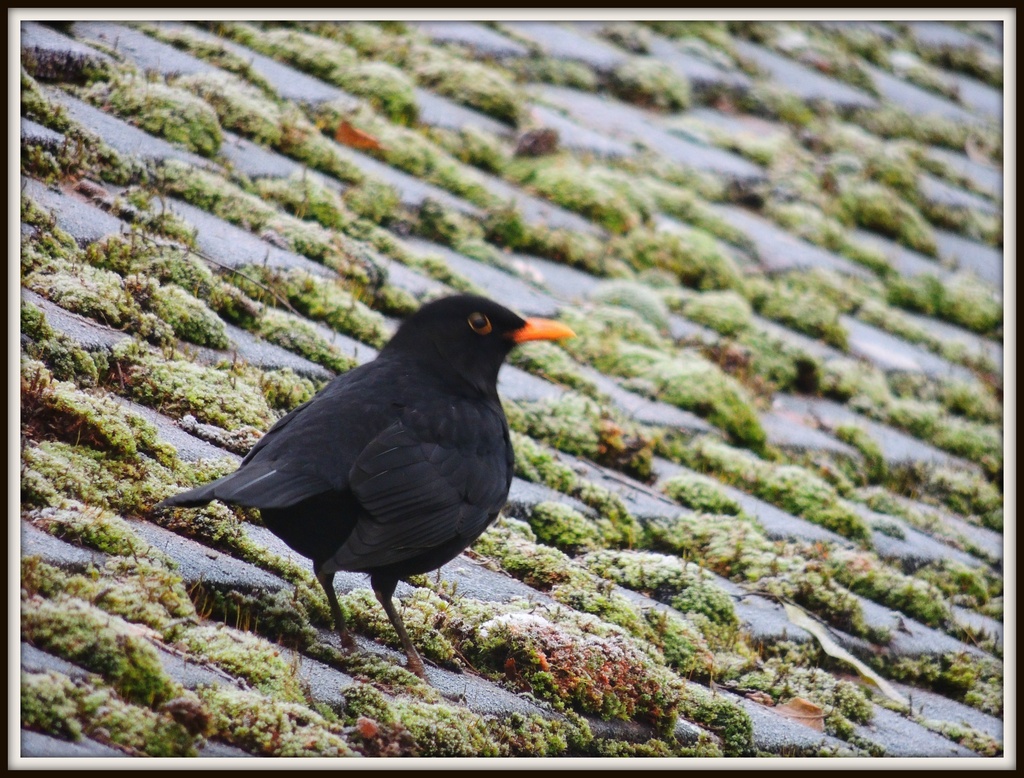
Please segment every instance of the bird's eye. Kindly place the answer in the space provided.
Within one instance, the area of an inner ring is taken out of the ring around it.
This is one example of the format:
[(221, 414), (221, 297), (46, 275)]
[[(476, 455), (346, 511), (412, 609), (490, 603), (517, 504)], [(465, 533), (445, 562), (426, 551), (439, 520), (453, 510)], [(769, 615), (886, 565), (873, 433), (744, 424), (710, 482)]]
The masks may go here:
[(473, 331), (480, 335), (488, 335), (492, 330), (492, 326), (487, 316), (478, 312), (473, 312), (467, 319), (469, 325)]

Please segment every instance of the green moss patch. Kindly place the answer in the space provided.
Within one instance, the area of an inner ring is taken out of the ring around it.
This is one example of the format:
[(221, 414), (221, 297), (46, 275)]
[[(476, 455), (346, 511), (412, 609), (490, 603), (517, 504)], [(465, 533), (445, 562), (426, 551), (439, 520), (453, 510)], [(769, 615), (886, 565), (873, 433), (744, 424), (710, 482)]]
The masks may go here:
[(938, 317), (979, 333), (988, 335), (1000, 333), (1003, 321), (1002, 304), (994, 296), (991, 290), (969, 273), (957, 273), (944, 282), (933, 276), (927, 275), (892, 280), (889, 285), (887, 299), (889, 304), (927, 315)]
[[(174, 564), (159, 552), (136, 541), (131, 550), (121, 552), (131, 557), (110, 560), (100, 571), (72, 575), (32, 558), (24, 560), (22, 567), (22, 586), (30, 592), (52, 598), (64, 594), (98, 605), (106, 612), (120, 616), (130, 623), (147, 625), (166, 636), (175, 634), (183, 624), (196, 618), (195, 610), (180, 577), (173, 570)], [(43, 512), (35, 522), (68, 540), (67, 524), (63, 522), (64, 512), (53, 514)], [(146, 557), (140, 551), (145, 549)]]
[(633, 231), (615, 243), (617, 249), (635, 269), (660, 268), (675, 274), (683, 285), (701, 290), (720, 289), (739, 289), (742, 285), (740, 273), (732, 259), (718, 246), (709, 234), (696, 230), (679, 233), (657, 232), (642, 229)]
[(146, 131), (207, 157), (216, 156), (223, 138), (217, 115), (205, 101), (187, 89), (175, 87), (158, 81), (151, 81), (140, 78), (123, 78), (119, 80), (94, 84), (85, 94), (85, 98), (102, 109), (110, 111), (137, 124)]
[(614, 70), (611, 80), (612, 89), (623, 100), (645, 107), (669, 112), (674, 111), (685, 110), (691, 102), (691, 90), (688, 81), (674, 70), (664, 63), (652, 58), (642, 57), (632, 57)]
[(896, 240), (909, 248), (927, 255), (934, 255), (937, 250), (933, 230), (917, 210), (889, 188), (881, 184), (863, 183), (848, 187), (841, 196), (840, 204), (846, 217), (852, 222)]
[[(391, 337), (383, 316), (370, 308), (340, 282), (315, 277), (302, 270), (280, 271), (255, 266), (247, 268), (246, 279), (239, 279), (239, 286), (255, 299), (269, 305), (273, 305), (285, 299), (294, 310), (306, 317), (323, 322), (333, 329), (378, 348)], [(262, 322), (260, 328), (277, 328), (276, 322)]]
[(635, 311), (643, 320), (652, 325), (662, 334), (669, 330), (669, 311), (665, 302), (656, 290), (642, 283), (628, 280), (609, 280), (598, 285), (590, 295), (591, 299), (602, 304), (618, 306)]
[(126, 394), (139, 402), (171, 415), (191, 414), (201, 421), (216, 424), (230, 430), (242, 425), (267, 428), (275, 419), (253, 377), (252, 368), (225, 367), (221, 369), (202, 366), (183, 359), (158, 360), (130, 343), (115, 349), (114, 357), (120, 368)]
[(493, 665), (504, 669), (506, 677), (516, 686), (553, 701), (558, 708), (566, 706), (604, 718), (637, 719), (671, 732), (675, 725), (681, 690), (680, 682), (669, 673), (656, 666), (629, 641), (615, 635), (604, 637), (569, 632), (538, 614), (501, 614), (478, 627), (479, 652)]
[(825, 295), (809, 290), (795, 289), (784, 282), (757, 281), (751, 280), (748, 284), (748, 294), (755, 310), (763, 316), (779, 322), (792, 329), (820, 339), (841, 350), (846, 350), (848, 343), (848, 334), (838, 319), (841, 312)]
[(59, 672), (21, 674), (21, 722), (23, 727), (49, 734), (62, 739), (79, 740), (84, 736), (123, 750), (130, 755), (160, 757), (181, 757), (194, 756), (207, 722), (206, 712), (193, 693), (185, 692), (157, 710), (127, 702), (114, 691), (91, 679), (71, 679)]
[(822, 669), (794, 666), (795, 661), (801, 661), (798, 653), (795, 657), (769, 659), (757, 670), (741, 677), (738, 682), (743, 688), (768, 693), (777, 704), (783, 704), (797, 697), (811, 701), (821, 708), (826, 733), (848, 740), (854, 735), (855, 725), (869, 723), (873, 716), (873, 706), (861, 688), (847, 681), (840, 680)]
[(624, 471), (645, 481), (650, 475), (652, 449), (651, 442), (639, 427), (618, 418), (595, 401), (575, 393), (566, 393), (557, 398), (529, 403), (509, 403), (506, 408), (511, 428), (521, 433), (541, 440), (558, 449)]
[(669, 355), (648, 345), (627, 342), (623, 336), (644, 341), (652, 345), (662, 342), (649, 326), (634, 314), (633, 318), (623, 317), (622, 308), (614, 313), (604, 310), (588, 311), (588, 315), (565, 315), (566, 320), (578, 335), (566, 343), (565, 348), (578, 358), (585, 359), (604, 372), (630, 379), (626, 383), (627, 387), (706, 417), (745, 444), (758, 447), (764, 444), (765, 436), (756, 413), (744, 389), (716, 366), (693, 352), (682, 350)]
[(579, 213), (615, 234), (624, 234), (638, 226), (648, 218), (653, 206), (649, 198), (643, 203), (623, 175), (609, 170), (584, 166), (572, 158), (565, 157), (555, 160), (545, 157), (537, 159), (518, 159), (509, 165), (505, 173), (523, 186), (537, 192), (567, 209)]
[(402, 59), (400, 64), (415, 76), (419, 84), (514, 126), (519, 123), (528, 102), (520, 87), (506, 74), (495, 68), (428, 46), (413, 44), (404, 50), (398, 49), (395, 54)]
[(683, 473), (674, 476), (664, 482), (662, 489), (667, 495), (681, 504), (695, 511), (707, 513), (738, 515), (742, 510), (739, 504), (727, 495), (723, 489), (715, 480), (696, 473)]
[(600, 551), (587, 555), (585, 562), (589, 568), (604, 577), (665, 602), (683, 613), (701, 615), (714, 624), (735, 626), (738, 622), (730, 597), (704, 575), (697, 566), (667, 555), (630, 551)]
[(150, 424), (109, 397), (87, 393), (76, 388), (73, 383), (55, 381), (47, 369), (38, 362), (28, 359), (22, 361), (21, 389), (22, 429), (39, 437), (55, 438), (109, 452), (115, 456), (133, 459), (139, 450), (166, 453), (157, 443), (155, 430)]
[(211, 726), (224, 741), (256, 755), (290, 757), (356, 756), (356, 752), (350, 747), (341, 724), (329, 721), (308, 707), (292, 702), (277, 701), (259, 693), (217, 686), (204, 688), (200, 692), (201, 699), (210, 712)]
[(734, 336), (750, 327), (752, 319), (752, 310), (748, 301), (734, 291), (708, 291), (688, 298), (683, 305), (683, 312), (686, 317), (698, 323), (706, 326), (726, 336)]
[(103, 676), (127, 699), (146, 706), (153, 706), (172, 699), (176, 693), (176, 687), (163, 669), (156, 651), (140, 630), (119, 617), (111, 615), (84, 601), (70, 596), (63, 595), (51, 600), (35, 596), (22, 601), (22, 638), (47, 651), (56, 654)]

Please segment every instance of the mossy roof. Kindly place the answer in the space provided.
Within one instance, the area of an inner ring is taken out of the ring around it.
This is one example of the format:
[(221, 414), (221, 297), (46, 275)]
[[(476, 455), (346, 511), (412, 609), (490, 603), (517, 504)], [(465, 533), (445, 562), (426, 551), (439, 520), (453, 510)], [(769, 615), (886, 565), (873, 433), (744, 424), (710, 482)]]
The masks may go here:
[[(1004, 450), (1002, 130), (1003, 23), (977, 22), (559, 22), (21, 23), (21, 756), (813, 756), (1000, 757), (1004, 752)], [(339, 574), (336, 584), (362, 651), (342, 655), (310, 566), (262, 526), (257, 512), (216, 505), (197, 511), (154, 511), (162, 497), (230, 471), (261, 432), (340, 373), (373, 357), (400, 320), (428, 299), (462, 290), (482, 292), (523, 313), (565, 319), (580, 337), (519, 350), (498, 385), (515, 435), (516, 477), (502, 521), (455, 561), (398, 589), (409, 629), (429, 664), (430, 687), (404, 671), (397, 641), (361, 574)]]

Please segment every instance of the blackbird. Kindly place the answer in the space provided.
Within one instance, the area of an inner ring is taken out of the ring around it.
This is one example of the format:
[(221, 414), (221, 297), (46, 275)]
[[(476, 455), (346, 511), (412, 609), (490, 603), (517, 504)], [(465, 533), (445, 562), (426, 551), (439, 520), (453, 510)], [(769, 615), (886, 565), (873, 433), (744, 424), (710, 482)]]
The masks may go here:
[(368, 572), (373, 590), (402, 642), (411, 672), (425, 678), (424, 666), (391, 599), (400, 578), (435, 570), (469, 547), (493, 522), (506, 501), (513, 474), (513, 454), (507, 421), (496, 390), (499, 368), (517, 343), (573, 337), (571, 329), (551, 320), (522, 317), (483, 296), (459, 295), (432, 301), (407, 319), (374, 360), (337, 377), (315, 396), (280, 419), (250, 450), (235, 473), (162, 501), (157, 507), (197, 507), (214, 500), (259, 509), (265, 525), (295, 551), (312, 560), (314, 572), (324, 589), (342, 646), (354, 648), (333, 587), (335, 571)]

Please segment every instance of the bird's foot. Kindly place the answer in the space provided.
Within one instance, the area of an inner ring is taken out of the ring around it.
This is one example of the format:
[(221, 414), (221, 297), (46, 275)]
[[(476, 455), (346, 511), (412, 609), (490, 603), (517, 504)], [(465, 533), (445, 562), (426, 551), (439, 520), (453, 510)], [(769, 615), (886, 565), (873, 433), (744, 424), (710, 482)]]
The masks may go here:
[(354, 651), (357, 647), (356, 641), (349, 630), (343, 627), (337, 631), (341, 644), (342, 650), (347, 653)]
[(413, 651), (407, 654), (407, 664), (406, 669), (417, 676), (422, 680), (427, 681), (424, 664), (417, 652)]

